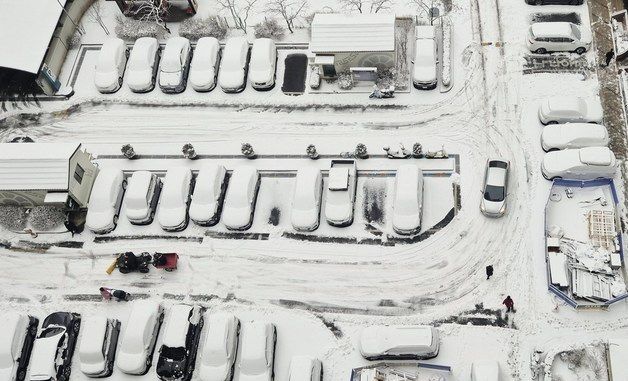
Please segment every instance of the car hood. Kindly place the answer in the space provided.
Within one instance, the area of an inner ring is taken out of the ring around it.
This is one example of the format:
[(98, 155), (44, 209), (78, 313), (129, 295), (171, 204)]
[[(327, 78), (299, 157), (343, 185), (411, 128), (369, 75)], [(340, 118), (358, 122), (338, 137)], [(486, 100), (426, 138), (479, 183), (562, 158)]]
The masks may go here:
[(180, 71), (178, 72), (160, 72), (160, 74), (159, 81), (161, 86), (175, 86), (179, 85), (182, 81), (182, 72)]
[(221, 87), (229, 89), (236, 89), (242, 87), (244, 82), (244, 69), (238, 69), (224, 72), (220, 72), (219, 77), (219, 83)]
[(133, 354), (121, 352), (117, 354), (116, 359), (116, 364), (119, 369), (125, 373), (133, 374), (140, 373), (144, 370), (146, 363), (146, 353), (141, 353)]
[(199, 378), (203, 381), (225, 381), (230, 370), (230, 365), (226, 363), (219, 366), (201, 365), (200, 368)]
[(215, 75), (215, 71), (212, 69), (208, 69), (206, 70), (191, 70), (189, 76), (189, 81), (193, 86), (200, 87), (209, 87), (214, 84)]
[(601, 124), (603, 120), (603, 109), (600, 103), (596, 101), (592, 101), (594, 102), (590, 102), (587, 108), (587, 119), (590, 121), (596, 122), (600, 124)]
[(96, 363), (85, 363), (81, 362), (80, 364), (80, 368), (83, 373), (90, 374), (99, 374), (104, 373), (106, 366), (106, 364), (104, 360), (103, 361)]
[(159, 224), (163, 227), (176, 227), (181, 225), (185, 221), (186, 213), (186, 206), (181, 207), (166, 209), (160, 209), (158, 217)]
[(149, 215), (149, 208), (145, 208), (131, 209), (127, 208), (126, 211), (126, 217), (132, 220), (142, 220), (148, 217)]
[(563, 135), (559, 128), (552, 128), (552, 126), (548, 126), (543, 128), (541, 139), (544, 147), (555, 147), (559, 148), (563, 147), (565, 143)]
[(99, 88), (109, 89), (108, 88), (116, 87), (118, 83), (118, 73), (114, 71), (108, 72), (96, 72), (94, 78), (95, 85)]
[(239, 381), (270, 381), (271, 377), (270, 372), (267, 371), (267, 372), (260, 374), (255, 375), (251, 375), (240, 372), (239, 377)]
[(420, 215), (416, 214), (417, 215), (405, 215), (393, 214), (393, 225), (395, 229), (403, 231), (413, 231), (417, 229), (420, 225), (421, 220)]
[(437, 77), (437, 70), (435, 65), (424, 65), (426, 66), (415, 65), (413, 72), (413, 80), (419, 82), (431, 82), (436, 81)]
[(345, 204), (326, 204), (325, 211), (325, 215), (328, 220), (340, 222), (346, 221), (350, 219), (352, 211), (352, 206), (349, 201)]
[(496, 215), (501, 214), (501, 209), (505, 203), (505, 201), (493, 202), (495, 201), (489, 201), (483, 198), (482, 199), (482, 205), (485, 213)]
[(152, 79), (152, 72), (148, 68), (144, 70), (136, 70), (128, 72), (126, 79), (127, 84), (133, 89), (142, 89), (151, 85)]
[(106, 229), (112, 225), (115, 213), (113, 209), (108, 209), (103, 211), (95, 212), (88, 210), (86, 221), (86, 226), (91, 230), (102, 230)]
[(294, 228), (301, 230), (306, 230), (311, 229), (315, 227), (318, 221), (319, 213), (318, 209), (314, 209), (302, 210), (297, 210), (293, 209), (291, 212), (291, 222)]
[(555, 173), (565, 171), (570, 168), (575, 164), (577, 164), (578, 161), (573, 158), (577, 158), (577, 156), (570, 157), (564, 154), (564, 151), (557, 151), (555, 152), (550, 152), (545, 155), (542, 162), (542, 165), (545, 170), (550, 173)]
[(210, 219), (215, 215), (218, 204), (214, 202), (206, 203), (196, 203), (192, 202), (189, 210), (190, 218), (197, 221), (206, 221)]
[(256, 83), (267, 83), (271, 81), (273, 77), (273, 72), (269, 69), (267, 70), (249, 70), (249, 78), (251, 82)]
[(247, 207), (240, 208), (226, 207), (223, 211), (222, 216), (224, 224), (229, 227), (238, 228), (243, 227), (247, 225), (250, 219), (251, 209)]

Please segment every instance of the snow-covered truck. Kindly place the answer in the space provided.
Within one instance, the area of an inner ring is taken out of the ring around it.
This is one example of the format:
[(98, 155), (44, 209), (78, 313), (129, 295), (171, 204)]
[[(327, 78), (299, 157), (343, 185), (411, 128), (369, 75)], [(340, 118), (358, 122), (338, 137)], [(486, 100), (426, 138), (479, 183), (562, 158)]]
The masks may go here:
[(351, 225), (354, 217), (354, 208), (357, 184), (357, 169), (355, 160), (340, 159), (331, 161), (327, 186), (325, 212), (325, 216), (328, 223), (333, 226), (337, 226), (341, 227)]

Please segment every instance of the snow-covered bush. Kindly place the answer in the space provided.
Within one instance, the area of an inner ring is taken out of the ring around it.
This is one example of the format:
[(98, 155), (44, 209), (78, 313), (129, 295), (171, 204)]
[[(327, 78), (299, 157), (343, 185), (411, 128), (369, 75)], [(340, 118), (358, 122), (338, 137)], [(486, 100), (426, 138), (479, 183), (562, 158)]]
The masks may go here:
[(285, 33), (285, 29), (276, 19), (272, 18), (266, 18), (261, 22), (254, 26), (254, 34), (256, 38), (270, 38), (274, 40), (280, 40), (284, 37)]
[(443, 52), (442, 75), (443, 86), (447, 87), (451, 85), (451, 74), (452, 70), (451, 63), (451, 37), (452, 33), (451, 29), (452, 27), (450, 23), (446, 22), (443, 26)]
[(28, 220), (31, 226), (37, 231), (50, 231), (62, 226), (66, 218), (63, 208), (52, 206), (37, 206), (32, 209), (28, 216)]
[(179, 31), (180, 36), (193, 40), (197, 40), (203, 37), (214, 37), (220, 40), (224, 38), (228, 31), (228, 26), (221, 19), (216, 16), (210, 16), (205, 18), (201, 18), (193, 17), (185, 20), (180, 24)]
[(340, 89), (345, 90), (349, 90), (353, 88), (354, 86), (353, 76), (348, 72), (343, 72), (338, 74), (337, 79), (336, 81)]
[(0, 206), (0, 226), (13, 231), (22, 231), (26, 227), (27, 221), (27, 215), (26, 208), (17, 206), (10, 206)]
[(117, 36), (125, 40), (135, 40), (141, 37), (148, 37), (161, 38), (165, 32), (164, 28), (155, 22), (151, 21), (147, 21), (137, 20), (118, 15), (116, 18), (116, 23), (115, 32)]
[(74, 49), (80, 47), (82, 36), (78, 30), (76, 30), (74, 34), (69, 38), (68, 43), (69, 49)]

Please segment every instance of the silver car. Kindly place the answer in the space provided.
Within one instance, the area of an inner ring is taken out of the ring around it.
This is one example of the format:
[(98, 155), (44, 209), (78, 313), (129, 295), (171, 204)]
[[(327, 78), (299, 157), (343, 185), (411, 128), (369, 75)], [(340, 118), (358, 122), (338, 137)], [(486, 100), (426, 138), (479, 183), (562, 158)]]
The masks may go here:
[(507, 190), (510, 162), (500, 159), (491, 159), (487, 161), (485, 174), (482, 201), (481, 199), (480, 208), (483, 214), (489, 217), (499, 217), (503, 216), (506, 210)]

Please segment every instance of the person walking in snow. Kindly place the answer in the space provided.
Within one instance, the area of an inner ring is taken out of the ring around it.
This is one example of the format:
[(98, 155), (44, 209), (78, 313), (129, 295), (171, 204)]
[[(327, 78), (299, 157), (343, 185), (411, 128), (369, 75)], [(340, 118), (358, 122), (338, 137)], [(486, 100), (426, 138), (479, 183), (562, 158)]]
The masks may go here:
[(100, 287), (100, 293), (104, 300), (110, 300), (114, 299), (117, 301), (128, 301), (130, 296), (131, 295), (122, 290), (115, 289), (104, 287)]
[(507, 312), (515, 312), (514, 307), (514, 302), (512, 298), (511, 298), (509, 294), (503, 301), (502, 304), (504, 304), (507, 308)]
[(610, 63), (614, 57), (615, 54), (613, 49), (610, 49), (605, 55), (605, 65), (602, 67), (608, 67)]
[(100, 287), (99, 291), (104, 301), (105, 300), (111, 300), (112, 296), (112, 289), (104, 287)]
[(492, 265), (488, 265), (487, 267), (486, 265), (486, 271), (487, 279), (488, 281), (493, 274), (493, 267)]

